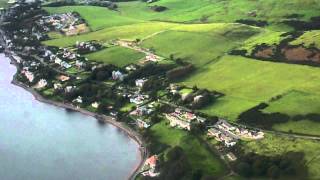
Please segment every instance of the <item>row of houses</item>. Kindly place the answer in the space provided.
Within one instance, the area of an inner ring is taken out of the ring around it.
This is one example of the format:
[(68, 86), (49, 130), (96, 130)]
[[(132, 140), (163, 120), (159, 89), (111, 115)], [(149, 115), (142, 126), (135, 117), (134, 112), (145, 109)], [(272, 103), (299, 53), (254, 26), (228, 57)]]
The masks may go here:
[(72, 13), (68, 12), (70, 13), (56, 14), (54, 14), (49, 16), (45, 16), (39, 21), (40, 25), (44, 25), (54, 28), (51, 30), (62, 31), (66, 33), (71, 30), (75, 28), (76, 28), (77, 25), (83, 24), (83, 23), (76, 13)]
[(86, 65), (86, 63), (80, 55), (72, 52), (67, 49), (65, 49), (61, 50), (54, 54), (53, 52), (47, 49), (45, 49), (44, 52), (43, 57), (47, 59), (49, 59), (49, 61), (54, 63), (65, 69), (68, 69), (72, 67), (72, 63), (77, 69), (83, 69)]
[(226, 147), (231, 147), (235, 145), (236, 145), (236, 144), (238, 140), (239, 139), (237, 139), (232, 136), (227, 132), (221, 131), (220, 129), (216, 128), (210, 128), (208, 131), (208, 136), (213, 137), (215, 137), (216, 140), (220, 142), (223, 142)]
[(237, 141), (242, 138), (251, 139), (260, 139), (264, 137), (264, 133), (262, 131), (250, 130), (244, 127), (240, 127), (229, 124), (226, 120), (220, 119), (214, 126), (208, 130), (208, 135), (225, 144), (225, 146), (230, 147), (236, 145)]
[(81, 42), (77, 41), (75, 46), (76, 46), (78, 52), (81, 53), (85, 53), (94, 52), (100, 49), (101, 47), (101, 45), (95, 42), (89, 41), (91, 42)]
[(201, 117), (197, 117), (196, 115), (192, 113), (187, 111), (180, 108), (176, 108), (174, 112), (170, 113), (165, 113), (165, 117), (169, 120), (171, 128), (172, 127), (177, 127), (182, 129), (191, 130), (192, 124), (197, 122), (200, 123), (204, 123), (205, 121), (205, 119)]

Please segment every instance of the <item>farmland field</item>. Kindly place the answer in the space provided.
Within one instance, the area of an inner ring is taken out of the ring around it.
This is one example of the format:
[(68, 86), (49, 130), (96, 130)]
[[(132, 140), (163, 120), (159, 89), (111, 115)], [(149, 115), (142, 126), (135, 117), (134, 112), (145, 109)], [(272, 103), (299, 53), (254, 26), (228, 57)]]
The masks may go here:
[(150, 48), (154, 49), (156, 53), (164, 57), (168, 57), (172, 54), (176, 58), (181, 58), (198, 66), (202, 66), (216, 60), (218, 57), (223, 55), (240, 44), (243, 40), (250, 37), (258, 32), (258, 29), (253, 28), (237, 24), (213, 24), (211, 25), (184, 25), (178, 26), (169, 30), (158, 34), (154, 36), (143, 41), (142, 44), (143, 47)]
[(0, 9), (2, 7), (6, 7), (7, 6), (7, 2), (9, 1), (4, 0), (0, 0)]
[(94, 61), (102, 62), (108, 64), (112, 64), (123, 67), (124, 66), (132, 63), (133, 64), (138, 63), (138, 61), (142, 59), (145, 55), (143, 53), (135, 51), (130, 49), (117, 46), (112, 47), (106, 48), (97, 52), (86, 55), (87, 58)]
[[(212, 107), (219, 106), (219, 103), (224, 106), (225, 113), (220, 113), (225, 117), (233, 118), (243, 106), (248, 105), (247, 108), (255, 102), (259, 104), (258, 102), (266, 102), (273, 97), (291, 90), (297, 90), (313, 94), (316, 96), (320, 96), (318, 83), (320, 79), (320, 72), (317, 67), (312, 67), (288, 64), (283, 64), (270, 62), (258, 61), (252, 59), (236, 56), (225, 56), (217, 62), (206, 67), (200, 69), (194, 74), (181, 83), (191, 86), (196, 85), (201, 88), (205, 88), (218, 91), (223, 93), (227, 96), (222, 101)], [(231, 102), (235, 99), (239, 99), (234, 102)], [(243, 101), (246, 104), (242, 104)]]
[(319, 129), (320, 127), (320, 123), (319, 119), (308, 119), (308, 115), (313, 115), (316, 117), (319, 112), (320, 106), (320, 96), (308, 93), (294, 91), (288, 93), (278, 100), (270, 103), (268, 108), (264, 109), (264, 112), (271, 113), (279, 112), (288, 115), (293, 119), (298, 116), (303, 116), (296, 120), (292, 120), (286, 123), (280, 124), (273, 125), (273, 129), (281, 131), (298, 133), (316, 135), (320, 135)]
[(84, 18), (92, 30), (97, 30), (109, 27), (132, 24), (142, 22), (142, 21), (134, 19), (127, 17), (120, 16), (117, 12), (111, 11), (106, 8), (101, 7), (79, 6), (67, 6), (63, 7), (58, 7), (60, 8), (52, 7), (46, 7), (45, 10), (52, 14), (59, 13), (74, 12), (74, 11), (79, 13), (80, 14), (82, 18)]
[(126, 16), (132, 17), (140, 19), (173, 21), (178, 22), (201, 22), (201, 19), (210, 22), (233, 22), (239, 19), (251, 19), (250, 11), (255, 13), (255, 19), (267, 20), (274, 24), (278, 23), (288, 15), (296, 14), (296, 12), (305, 15), (299, 18), (301, 19), (308, 19), (313, 16), (317, 15), (316, 11), (320, 9), (318, 0), (311, 0), (277, 1), (273, 0), (267, 1), (258, 1), (244, 0), (240, 1), (236, 0), (226, 1), (214, 0), (210, 1), (202, 0), (162, 0), (153, 4), (164, 6), (168, 8), (168, 10), (162, 13), (156, 13), (152, 11), (142, 2), (128, 2), (120, 3), (120, 11)]
[(77, 36), (65, 37), (61, 39), (56, 39), (43, 42), (44, 44), (54, 46), (67, 47), (72, 45), (76, 43), (76, 41), (83, 41), (96, 40), (103, 43), (112, 40), (117, 39), (121, 39), (134, 40), (138, 38), (142, 39), (144, 37), (163, 30), (169, 29), (173, 27), (178, 25), (178, 24), (158, 22), (149, 22), (145, 23), (141, 23), (129, 25), (118, 26), (107, 28), (86, 34), (81, 35)]

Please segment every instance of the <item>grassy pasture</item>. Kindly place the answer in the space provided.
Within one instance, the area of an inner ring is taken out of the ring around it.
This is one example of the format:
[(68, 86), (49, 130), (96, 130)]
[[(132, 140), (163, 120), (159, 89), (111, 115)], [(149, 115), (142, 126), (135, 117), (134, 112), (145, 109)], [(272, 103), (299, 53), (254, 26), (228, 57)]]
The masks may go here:
[[(296, 91), (293, 91), (283, 96), (281, 99), (270, 103), (268, 108), (264, 109), (264, 112), (269, 113), (273, 113), (278, 112), (286, 114), (293, 118), (295, 116), (300, 115), (315, 114), (319, 114), (320, 104), (320, 96), (318, 95)], [(299, 133), (315, 135), (320, 135), (319, 129), (320, 127), (320, 119), (318, 122), (310, 120), (306, 118), (301, 120), (296, 121), (292, 120), (287, 123), (273, 125), (273, 129), (281, 131)]]
[(49, 7), (43, 8), (51, 14), (61, 13), (72, 12), (77, 12), (82, 16), (80, 17), (84, 18), (92, 30), (99, 30), (104, 28), (118, 26), (132, 24), (143, 22), (143, 21), (135, 19), (129, 17), (121, 16), (118, 12), (114, 11), (111, 11), (106, 8), (102, 7), (90, 6), (64, 6), (59, 8), (55, 7)]
[[(217, 62), (201, 68), (196, 72), (185, 79), (182, 83), (191, 86), (196, 85), (201, 88), (205, 88), (218, 91), (224, 93), (226, 96), (211, 108), (215, 107), (218, 109), (207, 110), (207, 112), (218, 112), (225, 117), (233, 118), (238, 114), (240, 110), (244, 110), (248, 106), (252, 105), (259, 102), (266, 102), (271, 98), (277, 95), (282, 94), (288, 91), (295, 90), (306, 92), (312, 94), (319, 95), (319, 87), (318, 83), (320, 79), (320, 73), (318, 69), (319, 68), (306, 66), (259, 61), (247, 58), (236, 56), (225, 56)], [(219, 112), (222, 108), (226, 112)], [(220, 103), (223, 107), (217, 107)]]
[(193, 169), (201, 169), (205, 175), (206, 174), (218, 176), (224, 174), (226, 169), (219, 159), (219, 157), (217, 157), (212, 154), (200, 143), (198, 139), (189, 133), (185, 131), (172, 128), (166, 125), (165, 121), (163, 121), (151, 127), (151, 133), (156, 137), (158, 141), (169, 146), (170, 149), (175, 146), (179, 146), (183, 148), (190, 162)]
[(294, 45), (298, 45), (302, 44), (306, 47), (309, 47), (313, 45), (317, 48), (320, 49), (320, 30), (316, 30), (312, 31), (308, 31), (306, 32), (301, 36), (295, 40), (290, 43), (290, 44)]
[(247, 152), (255, 152), (259, 154), (270, 156), (282, 154), (290, 151), (297, 152), (304, 152), (305, 156), (306, 164), (309, 170), (310, 179), (320, 179), (320, 166), (319, 162), (320, 158), (320, 154), (318, 150), (320, 147), (320, 143), (317, 141), (291, 138), (275, 136), (268, 133), (265, 138), (259, 141), (244, 142), (242, 148)]
[(135, 51), (131, 49), (121, 47), (117, 46), (112, 46), (114, 47), (107, 48), (100, 51), (96, 52), (86, 55), (86, 57), (90, 60), (101, 62), (108, 64), (114, 64), (114, 65), (123, 67), (124, 66), (133, 63), (138, 63), (139, 60), (145, 56), (143, 53)]
[(283, 96), (283, 97), (276, 101), (269, 103), (271, 105), (265, 109), (265, 112), (273, 113), (274, 112), (281, 112), (287, 114), (291, 116), (300, 115), (305, 115), (311, 113), (319, 113), (320, 107), (320, 96), (308, 93), (301, 92), (297, 91), (293, 91)]
[(229, 24), (219, 23), (217, 24), (204, 24), (182, 25), (173, 28), (167, 31), (158, 34), (143, 41), (142, 46), (146, 48), (150, 48), (154, 49), (156, 53), (165, 57), (169, 57), (172, 53), (175, 58), (181, 58), (199, 67), (207, 64), (215, 60), (226, 53), (230, 50), (240, 45), (242, 41), (251, 36), (259, 32), (259, 29), (237, 24)]
[(286, 38), (286, 37), (280, 35), (284, 34), (284, 32), (279, 32), (267, 30), (264, 30), (264, 31), (250, 38), (244, 42), (244, 43), (239, 49), (247, 50), (247, 54), (250, 55), (251, 55), (252, 51), (254, 50), (255, 46), (264, 44), (270, 46), (274, 45), (278, 45), (282, 40)]
[[(299, 13), (305, 16), (298, 18), (301, 19), (306, 20), (313, 16), (318, 16), (317, 11), (320, 11), (319, 0), (303, 0), (283, 1), (271, 0), (267, 1), (237, 0), (224, 1), (218, 0), (162, 0), (152, 4), (155, 5), (167, 6), (168, 10), (164, 12), (158, 13), (151, 11), (147, 4), (140, 2), (127, 2), (119, 3), (120, 8), (119, 9), (121, 13), (125, 16), (133, 17), (138, 19), (149, 20), (158, 20), (180, 22), (199, 22), (201, 18), (209, 22), (234, 22), (239, 19), (248, 19), (265, 20), (271, 22), (272, 25), (282, 21), (286, 16)], [(255, 12), (257, 17), (250, 16), (250, 12)]]
[(5, 0), (0, 0), (0, 8), (4, 8), (7, 7), (8, 4), (6, 3), (9, 1)]
[(96, 40), (103, 43), (112, 40), (117, 39), (121, 39), (134, 40), (138, 38), (142, 39), (143, 38), (154, 33), (168, 29), (169, 29), (175, 26), (178, 26), (178, 24), (169, 23), (155, 22), (149, 22), (147, 23), (142, 23), (129, 25), (110, 27), (112, 28), (107, 28), (97, 31), (77, 36), (65, 37), (62, 39), (58, 39), (50, 40), (43, 42), (46, 45), (63, 47), (67, 47), (72, 45), (76, 43), (76, 41), (85, 41)]

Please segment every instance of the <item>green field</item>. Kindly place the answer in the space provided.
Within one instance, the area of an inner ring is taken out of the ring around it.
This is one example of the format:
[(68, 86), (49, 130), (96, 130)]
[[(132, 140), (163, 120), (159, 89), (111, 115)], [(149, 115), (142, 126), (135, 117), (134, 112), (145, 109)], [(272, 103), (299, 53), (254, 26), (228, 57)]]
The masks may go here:
[(0, 0), (0, 8), (4, 8), (7, 7), (8, 4), (6, 3), (9, 1), (5, 0)]
[(63, 7), (58, 7), (60, 8), (52, 7), (47, 7), (43, 9), (47, 10), (47, 11), (52, 14), (59, 13), (74, 12), (74, 11), (79, 13), (80, 14), (82, 18), (84, 18), (92, 30), (97, 30), (105, 28), (110, 27), (125, 25), (137, 23), (141, 22), (143, 21), (127, 17), (122, 16), (117, 12), (108, 10), (107, 8), (102, 7), (80, 6), (67, 6)]
[[(289, 115), (292, 118), (299, 115), (319, 114), (320, 104), (320, 96), (308, 93), (302, 92), (294, 91), (290, 92), (280, 99), (276, 101), (269, 103), (269, 107), (265, 108), (263, 112), (269, 113), (273, 113), (278, 112)], [(320, 121), (312, 121), (306, 117), (296, 121), (292, 120), (290, 122), (282, 124), (277, 124), (273, 126), (273, 129), (281, 131), (299, 133), (315, 135), (320, 135), (320, 130), (319, 132), (320, 125)]]
[[(147, 5), (141, 2), (128, 2), (120, 3), (120, 11), (123, 15), (139, 19), (158, 20), (181, 22), (199, 22), (201, 18), (209, 22), (233, 22), (239, 19), (251, 19), (266, 20), (271, 22), (271, 24), (276, 24), (282, 21), (286, 16), (298, 13), (305, 15), (299, 19), (307, 19), (318, 14), (320, 7), (318, 0), (299, 0), (287, 1), (267, 0), (269, 1), (235, 0), (226, 1), (216, 0), (162, 0), (152, 4), (164, 6), (168, 8), (166, 12), (158, 13), (153, 12), (148, 8), (146, 7)], [(249, 16), (250, 12), (256, 12), (256, 17)]]
[[(217, 111), (224, 117), (233, 119), (243, 110), (251, 108), (254, 103), (259, 104), (259, 102), (266, 102), (273, 97), (284, 93), (288, 91), (295, 90), (305, 92), (319, 96), (320, 87), (318, 85), (320, 78), (320, 71), (315, 67), (296, 65), (259, 61), (247, 58), (236, 56), (225, 56), (217, 62), (199, 69), (195, 74), (184, 80), (183, 84), (190, 86), (196, 85), (201, 88), (206, 88), (210, 90), (215, 90), (224, 93), (226, 96), (216, 104), (213, 105), (212, 110), (207, 110), (207, 112), (213, 112)], [(221, 113), (221, 109), (226, 110)]]
[(145, 55), (143, 53), (127, 48), (116, 46), (112, 47), (106, 48), (97, 52), (86, 55), (87, 58), (94, 61), (102, 62), (108, 64), (114, 64), (114, 65), (122, 67), (132, 63), (134, 64), (139, 62)]
[(185, 131), (171, 128), (167, 125), (165, 121), (163, 121), (151, 127), (151, 133), (156, 137), (159, 142), (167, 145), (171, 148), (175, 146), (179, 146), (183, 148), (190, 162), (193, 169), (201, 169), (204, 174), (209, 174), (217, 176), (223, 175), (226, 171), (224, 166), (218, 157), (209, 152), (199, 141), (196, 137)]
[(268, 133), (263, 140), (246, 142), (242, 143), (242, 149), (246, 152), (255, 152), (262, 155), (271, 156), (276, 155), (280, 155), (284, 153), (292, 151), (293, 152), (304, 152), (305, 156), (306, 164), (309, 170), (310, 179), (320, 179), (320, 153), (318, 150), (320, 147), (320, 143), (317, 141), (291, 138), (275, 136)]
[(317, 48), (320, 48), (320, 30), (315, 30), (313, 31), (308, 31), (306, 32), (301, 36), (295, 40), (290, 43), (290, 44), (295, 45), (299, 45), (301, 44), (307, 47), (313, 46)]
[(154, 49), (156, 53), (164, 57), (168, 57), (172, 54), (176, 58), (181, 58), (184, 60), (192, 63), (199, 67), (205, 65), (214, 61), (219, 57), (238, 46), (246, 39), (259, 32), (259, 29), (248, 26), (237, 24), (229, 24), (220, 23), (216, 24), (210, 24), (202, 25), (204, 24), (190, 25), (181, 25), (164, 32), (162, 32), (143, 41), (142, 44), (143, 47), (150, 48)]
[(103, 43), (112, 40), (119, 39), (134, 40), (138, 38), (141, 39), (147, 36), (157, 32), (172, 28), (173, 27), (178, 26), (178, 24), (158, 22), (149, 22), (145, 23), (141, 23), (129, 25), (118, 26), (107, 28), (86, 34), (81, 35), (77, 36), (65, 37), (61, 39), (56, 39), (43, 42), (44, 44), (52, 46), (66, 47), (74, 45), (77, 41), (85, 41), (96, 40)]
[(280, 36), (285, 33), (284, 32), (280, 32), (274, 31), (266, 30), (251, 38), (250, 38), (244, 42), (244, 44), (238, 49), (247, 50), (247, 55), (251, 55), (252, 51), (254, 50), (257, 45), (261, 45), (264, 44), (269, 46), (278, 45), (282, 40), (286, 38), (287, 37)]

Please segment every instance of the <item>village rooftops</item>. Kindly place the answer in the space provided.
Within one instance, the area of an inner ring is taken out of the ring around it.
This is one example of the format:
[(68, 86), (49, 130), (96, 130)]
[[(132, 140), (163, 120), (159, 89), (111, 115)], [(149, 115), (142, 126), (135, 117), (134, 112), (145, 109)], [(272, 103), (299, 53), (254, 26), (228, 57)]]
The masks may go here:
[(157, 164), (158, 157), (155, 155), (154, 155), (150, 157), (146, 160), (145, 165), (147, 165), (151, 167), (155, 167)]
[(142, 88), (145, 83), (147, 80), (146, 78), (141, 78), (143, 79), (137, 79), (135, 82), (136, 86)]
[(237, 160), (237, 157), (231, 152), (227, 153), (226, 156), (230, 159), (228, 160), (233, 161)]
[(40, 89), (46, 87), (47, 83), (48, 82), (44, 79), (40, 79), (35, 88)]
[(61, 75), (57, 78), (61, 81), (64, 82), (69, 80), (70, 78), (70, 77), (63, 75)]
[(174, 127), (177, 126), (183, 129), (191, 130), (191, 122), (195, 121), (197, 120), (196, 115), (190, 112), (184, 111), (182, 109), (176, 108), (175, 112), (169, 113), (170, 114), (165, 114), (166, 118), (170, 121), (170, 126)]
[(138, 118), (137, 117), (136, 122), (138, 127), (141, 128), (149, 128), (151, 126), (149, 122), (148, 121), (150, 120)]
[(123, 81), (123, 80), (125, 76), (124, 74), (119, 71), (113, 71), (112, 74), (112, 79), (114, 80), (118, 80)]
[(228, 131), (232, 130), (236, 130), (236, 128), (228, 123), (226, 120), (220, 119), (219, 120), (216, 124), (216, 126), (217, 126), (222, 129), (228, 130)]

